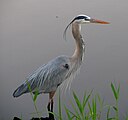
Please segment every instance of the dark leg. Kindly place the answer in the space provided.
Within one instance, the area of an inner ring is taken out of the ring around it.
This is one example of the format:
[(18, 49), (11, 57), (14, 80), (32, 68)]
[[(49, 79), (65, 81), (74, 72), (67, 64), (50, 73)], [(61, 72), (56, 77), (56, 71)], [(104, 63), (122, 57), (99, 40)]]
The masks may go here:
[(51, 114), (50, 112), (49, 115), (50, 120), (54, 120), (54, 115), (52, 114), (53, 113), (53, 104), (53, 98), (51, 101), (51, 110), (50, 111), (52, 112)]
[(50, 110), (50, 102), (49, 101), (47, 108), (49, 112)]
[(51, 112), (53, 112), (53, 105), (54, 103), (52, 98), (51, 103)]
[(50, 92), (49, 95), (49, 100), (50, 100), (48, 104), (47, 108), (49, 112), (49, 118), (51, 120), (55, 120), (54, 117), (55, 116), (51, 113), (50, 112), (53, 112), (53, 97), (55, 93), (55, 90), (54, 92)]
[(50, 112), (53, 112), (52, 108), (53, 110), (52, 106), (53, 106), (51, 102), (49, 102), (47, 107), (49, 114), (49, 118), (50, 120), (54, 120), (54, 115)]

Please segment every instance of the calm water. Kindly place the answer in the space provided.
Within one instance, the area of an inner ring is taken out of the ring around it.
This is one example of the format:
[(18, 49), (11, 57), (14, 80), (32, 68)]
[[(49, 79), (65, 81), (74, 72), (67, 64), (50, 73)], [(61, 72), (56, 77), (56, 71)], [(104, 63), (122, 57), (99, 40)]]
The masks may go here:
[[(110, 88), (110, 82), (115, 80), (116, 82), (121, 84), (120, 107), (120, 114), (122, 120), (124, 115), (128, 110), (128, 103), (127, 105), (128, 97), (128, 53), (128, 14), (127, 16), (128, 2), (125, 0), (118, 1), (110, 0), (99, 0), (95, 1), (89, 0), (64, 0), (66, 1), (58, 0), (19, 0), (0, 0), (0, 54), (1, 58), (0, 63), (0, 117), (1, 120), (7, 120), (11, 119), (15, 116), (23, 116), (24, 119), (30, 118), (33, 116), (29, 113), (34, 113), (34, 107), (30, 95), (24, 95), (16, 99), (12, 98), (12, 94), (16, 87), (18, 87), (26, 78), (26, 77), (40, 66), (46, 63), (53, 58), (59, 55), (65, 54), (66, 55), (72, 55), (74, 48), (74, 42), (69, 29), (67, 36), (67, 41), (63, 40), (63, 32), (67, 24), (71, 21), (73, 17), (79, 14), (86, 14), (98, 19), (105, 20), (112, 23), (109, 25), (82, 25), (82, 33), (86, 44), (86, 48), (85, 59), (81, 69), (80, 73), (74, 80), (70, 89), (76, 91), (81, 98), (85, 90), (91, 90), (93, 89), (103, 97), (107, 103), (113, 104), (114, 102), (112, 94)], [(46, 106), (48, 99), (48, 95), (40, 95), (37, 100), (37, 104), (40, 111), (43, 111), (43, 115), (46, 115)], [(71, 91), (67, 91), (62, 98), (66, 103), (68, 105), (71, 98)], [(57, 93), (55, 99), (55, 108), (57, 105)]]

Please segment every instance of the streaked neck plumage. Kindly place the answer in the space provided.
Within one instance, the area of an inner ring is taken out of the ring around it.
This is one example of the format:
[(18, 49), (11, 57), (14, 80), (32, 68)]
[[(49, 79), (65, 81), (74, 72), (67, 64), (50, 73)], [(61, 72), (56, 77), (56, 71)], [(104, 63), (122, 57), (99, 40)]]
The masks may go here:
[(72, 33), (76, 43), (76, 47), (74, 53), (71, 57), (70, 59), (71, 61), (70, 69), (67, 74), (66, 79), (69, 78), (68, 82), (67, 83), (66, 90), (68, 86), (69, 84), (69, 89), (71, 84), (71, 83), (77, 72), (78, 74), (80, 67), (83, 60), (84, 53), (85, 49), (85, 45), (82, 37), (80, 33), (81, 29), (81, 25), (78, 23), (74, 21), (72, 24)]
[(73, 22), (72, 25), (72, 33), (76, 43), (76, 47), (74, 53), (71, 58), (76, 61), (77, 59), (77, 61), (82, 62), (84, 54), (85, 48), (84, 40), (83, 39), (80, 33), (81, 29), (81, 25), (77, 22)]

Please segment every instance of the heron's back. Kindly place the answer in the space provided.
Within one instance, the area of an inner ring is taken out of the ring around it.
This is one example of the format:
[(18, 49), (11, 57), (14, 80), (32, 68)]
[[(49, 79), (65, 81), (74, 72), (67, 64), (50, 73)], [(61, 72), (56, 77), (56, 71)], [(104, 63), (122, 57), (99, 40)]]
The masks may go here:
[(60, 56), (52, 60), (46, 64), (37, 69), (34, 73), (29, 76), (25, 82), (14, 91), (13, 96), (16, 97), (17, 97), (25, 93), (31, 92), (35, 93), (34, 92), (38, 90), (39, 93), (48, 93), (52, 91), (55, 91), (60, 84), (66, 79), (67, 79), (66, 76), (68, 72), (69, 68), (67, 67), (65, 67), (65, 65), (69, 65), (70, 67), (70, 59), (66, 56)]

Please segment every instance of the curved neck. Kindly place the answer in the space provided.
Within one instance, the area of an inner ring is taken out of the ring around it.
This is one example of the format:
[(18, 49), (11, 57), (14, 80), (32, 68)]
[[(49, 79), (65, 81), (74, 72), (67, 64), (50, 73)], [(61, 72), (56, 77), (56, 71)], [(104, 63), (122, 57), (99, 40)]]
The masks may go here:
[(81, 29), (81, 25), (79, 23), (75, 22), (73, 22), (72, 25), (72, 33), (76, 43), (76, 48), (74, 53), (72, 57), (72, 58), (77, 59), (79, 59), (79, 57), (82, 61), (84, 50), (84, 42), (80, 33)]

